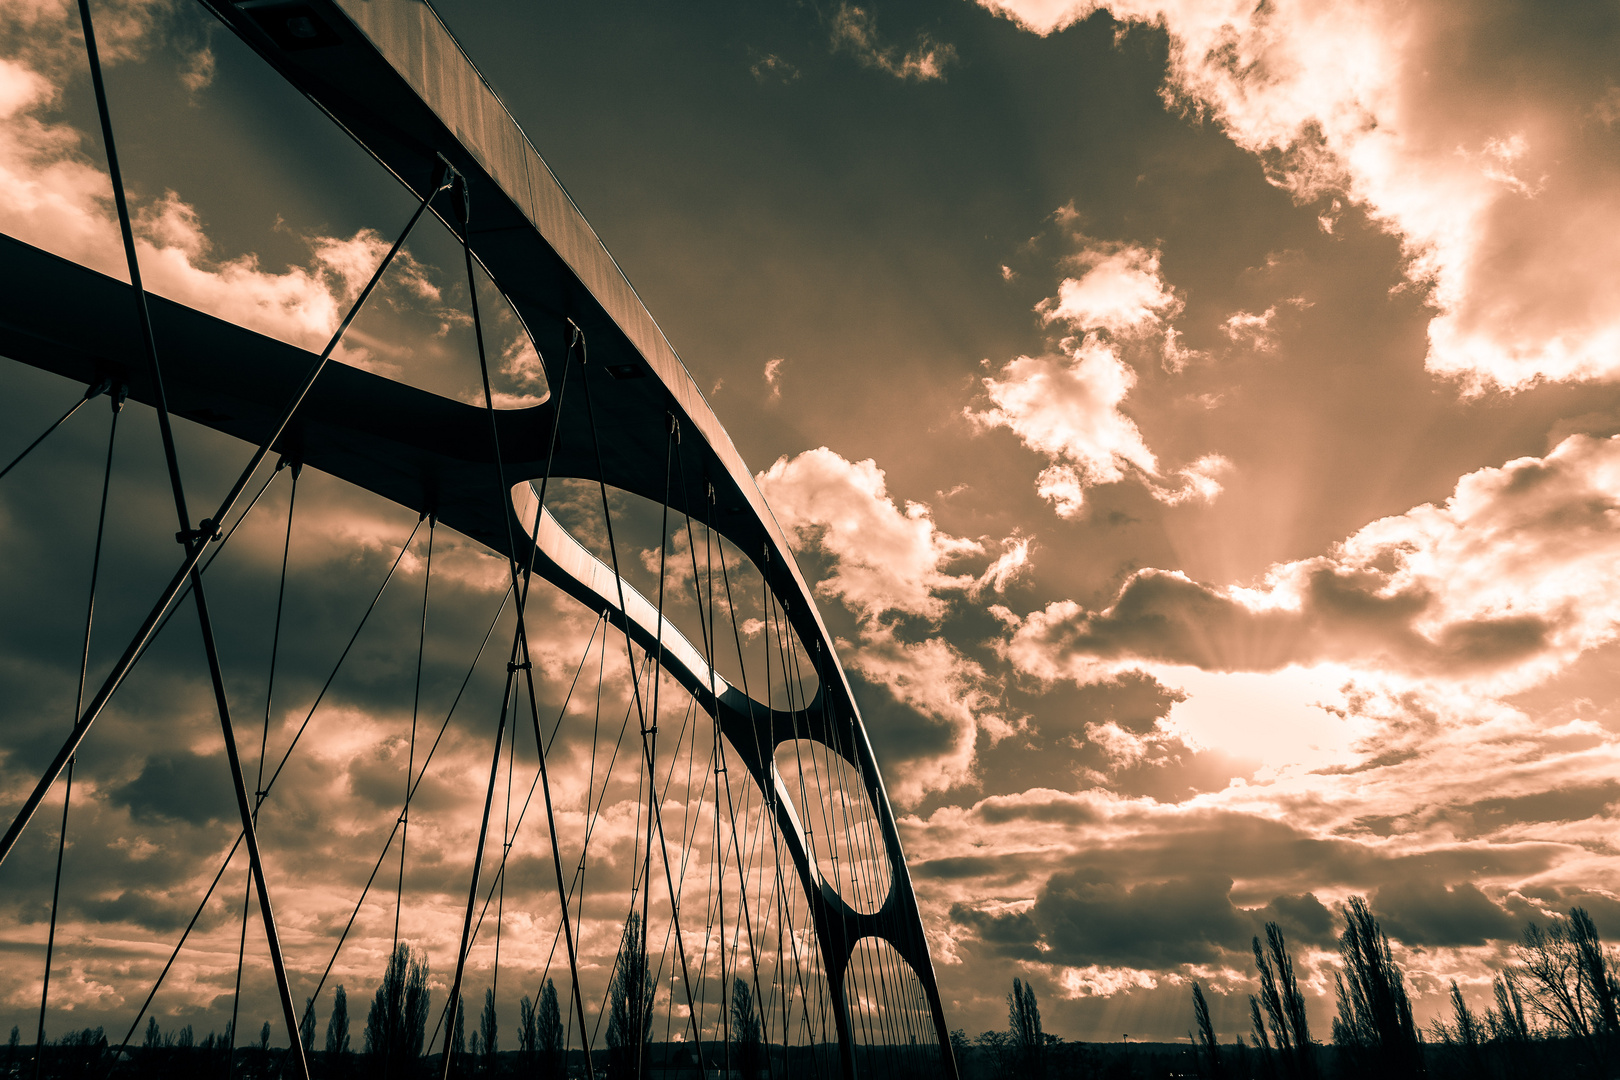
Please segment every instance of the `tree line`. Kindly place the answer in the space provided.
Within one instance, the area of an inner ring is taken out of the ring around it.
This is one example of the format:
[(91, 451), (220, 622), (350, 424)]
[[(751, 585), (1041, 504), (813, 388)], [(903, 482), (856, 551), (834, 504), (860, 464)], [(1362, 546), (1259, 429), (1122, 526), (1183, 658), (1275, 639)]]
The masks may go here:
[(1396, 1080), (1521, 1077), (1531, 1069), (1563, 1075), (1611, 1076), (1620, 1064), (1620, 968), (1586, 909), (1577, 907), (1544, 923), (1529, 921), (1511, 952), (1512, 960), (1492, 978), (1492, 1002), (1479, 1012), (1470, 1007), (1455, 979), (1449, 989), (1449, 1016), (1434, 1019), (1426, 1031), (1415, 1022), (1404, 973), (1364, 897), (1352, 897), (1343, 908), (1344, 925), (1338, 939), (1340, 966), (1334, 975), (1336, 1006), (1328, 1045), (1314, 1041), (1288, 947), (1280, 926), (1270, 922), (1252, 942), (1259, 993), (1249, 996), (1250, 1034), (1225, 1045), (1218, 1040), (1202, 985), (1193, 983), (1192, 1002), (1199, 1075), (1214, 1080), (1321, 1080), (1331, 1077), (1375, 1077)]
[[(729, 1040), (694, 1048), (653, 1045), (655, 983), (648, 956), (646, 930), (638, 912), (629, 913), (610, 980), (605, 1030), (606, 1051), (596, 1053), (598, 1075), (608, 1080), (642, 1080), (653, 1072), (729, 1070), (739, 1080), (756, 1080), (770, 1067), (752, 987), (742, 978), (732, 978), (728, 1004)], [(22, 1046), (20, 1030), (14, 1026), (0, 1066), (0, 1075), (64, 1078), (118, 1076), (252, 1080), (281, 1075), (285, 1049), (271, 1049), (272, 1025), (264, 1020), (253, 1043), (239, 1043), (228, 1022), (223, 1033), (198, 1036), (192, 1023), (165, 1031), (156, 1017), (148, 1017), (140, 1043), (125, 1047), (112, 1046), (103, 1028), (71, 1031), (48, 1045), (36, 1063), (34, 1046)], [(400, 943), (391, 954), (354, 1045), (346, 987), (337, 985), (322, 1038), (313, 998), (305, 1001), (298, 1036), (315, 1077), (403, 1080), (437, 1074), (423, 1058), (433, 1014), (429, 963), (424, 952)], [(535, 1080), (562, 1080), (569, 1075), (566, 1041), (581, 1042), (578, 1032), (565, 1033), (564, 1014), (554, 980), (545, 978), (537, 999), (521, 997), (516, 1033), (517, 1053), (504, 1055), (494, 988), (486, 989), (471, 1033), (466, 999), (462, 996), (448, 1021), (453, 1076), (466, 1080), (512, 1076)]]

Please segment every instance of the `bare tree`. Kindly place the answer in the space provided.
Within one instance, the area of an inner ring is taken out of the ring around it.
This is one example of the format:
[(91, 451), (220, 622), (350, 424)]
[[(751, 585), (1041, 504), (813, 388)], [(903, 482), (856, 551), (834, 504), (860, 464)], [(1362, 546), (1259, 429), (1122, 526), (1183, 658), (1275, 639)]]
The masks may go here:
[(372, 1075), (380, 1077), (409, 1076), (422, 1052), (427, 1015), (430, 1010), (430, 994), (427, 984), (429, 969), (425, 955), (414, 951), (407, 944), (400, 944), (391, 956), (382, 983), (377, 990), (368, 1013), (364, 1037), (364, 1052), (369, 1056)]
[(1552, 919), (1545, 929), (1533, 921), (1526, 926), (1514, 951), (1516, 962), (1512, 972), (1515, 982), (1524, 984), (1533, 1011), (1542, 1017), (1555, 1032), (1578, 1043), (1593, 1063), (1601, 1068), (1614, 1058), (1615, 1041), (1620, 1038), (1620, 1022), (1615, 1014), (1620, 991), (1612, 961), (1587, 910), (1576, 906), (1566, 917)]
[(1484, 1053), (1486, 1026), (1471, 1010), (1464, 999), (1457, 981), (1453, 979), (1450, 984), (1450, 997), (1454, 1019), (1450, 1025), (1438, 1017), (1432, 1021), (1431, 1028), (1436, 1040), (1445, 1044), (1450, 1050), (1463, 1074), (1469, 1076), (1484, 1076), (1486, 1067)]
[(565, 1076), (563, 1031), (557, 992), (553, 980), (547, 978), (542, 988), (540, 1001), (536, 1011), (536, 1023), (535, 1044), (539, 1059), (540, 1070), (539, 1075), (546, 1080)]
[(487, 1065), (493, 1068), (498, 1050), (498, 1021), (493, 988), (488, 988), (485, 993), (484, 1004), (480, 1019), (481, 1049)]

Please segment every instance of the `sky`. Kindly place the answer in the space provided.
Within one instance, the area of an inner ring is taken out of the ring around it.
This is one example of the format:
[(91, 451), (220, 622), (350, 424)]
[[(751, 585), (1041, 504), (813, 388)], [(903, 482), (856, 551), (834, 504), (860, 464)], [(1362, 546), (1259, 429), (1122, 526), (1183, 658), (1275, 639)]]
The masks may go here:
[[(1181, 1038), (1199, 980), (1225, 1037), (1247, 1029), (1251, 935), (1276, 920), (1294, 945), (1318, 1038), (1329, 1035), (1339, 904), (1366, 895), (1405, 969), (1420, 1020), (1441, 1012), (1451, 980), (1482, 1001), (1524, 923), (1581, 905), (1620, 939), (1620, 864), (1615, 860), (1620, 522), (1620, 84), (1611, 61), (1620, 23), (1613, 5), (1294, 0), (1267, 3), (1031, 0), (569, 5), (438, 1), (435, 5), (611, 251), (725, 424), (796, 549), (850, 675), (897, 814), (950, 1024), (971, 1032), (1002, 1026), (1012, 977), (1033, 983), (1048, 1030), (1074, 1039)], [(305, 347), (322, 342), (413, 207), (405, 191), (198, 6), (124, 0), (95, 5), (145, 278), (153, 291)], [(50, 1027), (126, 1024), (234, 835), (234, 810), (194, 624), (179, 618), (87, 741), (75, 783)], [(293, 966), (309, 982), (398, 812), (426, 558), (418, 533), (317, 720), (264, 831)], [(18, 805), (70, 722), (108, 419), (96, 401), (0, 488), (0, 695), (0, 808)], [(114, 275), (122, 259), (75, 12), (60, 0), (25, 0), (0, 10), (0, 231)], [(270, 750), (285, 746), (417, 518), (309, 470), (300, 478)], [(456, 245), (428, 228), (345, 340), (339, 360), (472, 401), (478, 375)], [(91, 670), (104, 670), (174, 562), (165, 478), (150, 410), (124, 414)], [(429, 941), (457, 922), (488, 757), (486, 718), (449, 726), (442, 774), (427, 781), (409, 936)], [(240, 739), (258, 734), (289, 495), (279, 476), (215, 572)], [(441, 714), (501, 599), (506, 565), (446, 530), (437, 532), (423, 685)], [(35, 1023), (60, 795), (0, 872), (0, 1025)], [(562, 710), (563, 778), (582, 776), (592, 744), (583, 705), (562, 705), (576, 664), (605, 654), (590, 613), (551, 593), (539, 598), (542, 706)], [(229, 1010), (240, 909), (217, 899), (156, 1007), (164, 1023), (219, 1027)], [(8, 360), (0, 428), (20, 450), (80, 389)], [(545, 390), (517, 321), (496, 307), (501, 402), (522, 405)], [(368, 997), (389, 949), (392, 910), (369, 909), (335, 976)], [(187, 485), (223, 491), (246, 449), (182, 424)], [(638, 826), (633, 776), (604, 814), (612, 880), (629, 881)], [(510, 965), (539, 967), (555, 928), (527, 905), (503, 922)], [(539, 894), (550, 866), (543, 845), (517, 861), (508, 885)], [(248, 965), (246, 1016), (275, 1016), (263, 960)], [(559, 514), (593, 536), (587, 489), (564, 488)], [(498, 709), (501, 681), (484, 670), (469, 685), (469, 711)], [(584, 951), (611, 964), (616, 923), (587, 924)], [(656, 571), (655, 526), (635, 571)]]

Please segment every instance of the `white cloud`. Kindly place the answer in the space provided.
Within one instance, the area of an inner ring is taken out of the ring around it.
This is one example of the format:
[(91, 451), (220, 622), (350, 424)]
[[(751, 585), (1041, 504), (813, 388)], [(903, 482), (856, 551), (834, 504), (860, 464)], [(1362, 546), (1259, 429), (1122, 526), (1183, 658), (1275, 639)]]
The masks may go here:
[(1222, 490), (1218, 477), (1232, 468), (1230, 462), (1218, 454), (1207, 455), (1174, 473), (1180, 482), (1166, 482), (1137, 425), (1120, 407), (1138, 379), (1134, 371), (1120, 359), (1115, 347), (1091, 335), (1076, 346), (1072, 356), (1018, 357), (981, 382), (993, 408), (981, 411), (964, 410), (969, 419), (982, 428), (1007, 427), (1028, 447), (1052, 461), (1037, 477), (1037, 492), (1064, 518), (1078, 517), (1084, 507), (1086, 489), (1099, 484), (1117, 483), (1133, 475), (1144, 481), (1155, 498), (1168, 504), (1213, 500)]
[[(12, 55), (0, 56), (0, 231), (117, 278), (128, 279), (107, 172), (84, 151), (82, 133), (52, 114), (61, 103), (62, 87), (72, 71), (59, 53), (62, 40), (72, 36), (65, 5), (42, 4), (7, 14), (28, 24), (28, 33), (10, 42)], [(170, 190), (155, 200), (133, 206), (143, 280), (151, 291), (254, 330), (306, 348), (320, 349), (389, 246), (376, 232), (365, 228), (346, 238), (315, 236), (307, 238), (311, 260), (280, 272), (265, 270), (253, 254), (217, 256), (195, 209)], [(114, 10), (107, 29), (114, 59), (137, 51), (148, 23), (142, 8)], [(432, 303), (439, 293), (406, 252), (391, 267), (387, 287)], [(366, 363), (371, 351), (346, 344), (334, 355), (351, 363)]]
[(956, 60), (956, 50), (951, 44), (934, 42), (928, 35), (920, 33), (916, 47), (903, 53), (894, 46), (881, 44), (873, 16), (866, 9), (843, 2), (832, 15), (832, 41), (835, 49), (847, 50), (856, 56), (863, 66), (880, 70), (903, 80), (929, 81), (943, 79), (945, 68)]
[(1069, 356), (1019, 357), (981, 381), (993, 407), (983, 412), (968, 411), (967, 416), (982, 427), (1005, 427), (1013, 431), (1026, 446), (1053, 459), (1054, 466), (1041, 476), (1042, 493), (1070, 517), (1082, 507), (1084, 487), (1123, 480), (1131, 470), (1149, 476), (1158, 475), (1158, 464), (1134, 422), (1119, 409), (1136, 382), (1135, 372), (1121, 360), (1112, 346), (1089, 336)]
[(1038, 677), (1092, 679), (1124, 662), (1176, 663), (1211, 671), (1276, 671), (1290, 665), (1345, 664), (1350, 671), (1461, 687), (1492, 696), (1522, 691), (1558, 673), (1582, 654), (1620, 637), (1620, 440), (1576, 435), (1542, 458), (1525, 457), (1463, 476), (1450, 499), (1370, 523), (1322, 556), (1274, 565), (1255, 586), (1198, 584), (1180, 573), (1149, 569), (1135, 573), (1106, 610), (1092, 611), (1063, 600), (1023, 618), (1007, 617), (1015, 630), (1006, 649), (1015, 666)]
[(942, 594), (969, 591), (977, 583), (974, 574), (951, 574), (946, 567), (962, 558), (985, 553), (979, 541), (951, 536), (938, 529), (927, 505), (911, 502), (899, 509), (887, 492), (884, 472), (870, 459), (853, 463), (823, 446), (792, 458), (782, 457), (755, 478), (783, 528), (803, 540), (815, 542), (837, 559), (832, 573), (816, 587), (819, 592), (839, 598), (854, 611), (871, 618), (893, 611), (935, 619), (944, 613)]
[(1235, 344), (1245, 346), (1257, 352), (1270, 352), (1276, 348), (1276, 338), (1272, 323), (1276, 316), (1276, 309), (1274, 305), (1259, 314), (1241, 310), (1233, 313), (1220, 326), (1222, 333)]
[[(1049, 34), (1102, 8), (1124, 21), (1163, 25), (1172, 39), (1166, 100), (1215, 118), (1239, 145), (1261, 157), (1274, 181), (1305, 202), (1342, 195), (1403, 239), (1411, 280), (1423, 287), (1438, 311), (1429, 328), (1428, 368), (1475, 392), (1493, 386), (1519, 390), (1541, 380), (1611, 379), (1620, 374), (1620, 314), (1608, 300), (1620, 287), (1620, 195), (1612, 181), (1608, 132), (1613, 73), (1605, 50), (1590, 48), (1577, 21), (1561, 27), (1531, 6), (1514, 11), (1457, 2), (1416, 5), (1384, 0), (1291, 0), (1259, 5), (1240, 0), (978, 0), (1036, 33)], [(1510, 39), (1516, 51), (1510, 68), (1492, 59)]]
[(900, 615), (936, 620), (946, 615), (951, 599), (1004, 590), (1028, 565), (1030, 539), (1016, 535), (1001, 542), (1002, 552), (979, 574), (951, 571), (965, 561), (986, 556), (986, 544), (940, 531), (928, 506), (910, 501), (901, 509), (887, 493), (885, 475), (871, 459), (853, 463), (825, 447), (782, 459), (755, 478), (784, 530), (831, 557), (832, 567), (815, 591), (838, 599), (859, 617), (859, 638), (844, 656), (848, 665), (948, 731), (946, 745), (936, 753), (886, 766), (898, 798), (907, 801), (931, 790), (943, 790), (970, 779), (978, 733), (982, 730), (994, 741), (1015, 730), (1000, 714), (983, 668), (937, 635), (913, 642), (900, 637), (893, 620)]
[(1086, 248), (1069, 263), (1082, 271), (1079, 277), (1066, 278), (1060, 283), (1057, 296), (1043, 301), (1036, 308), (1046, 324), (1061, 323), (1076, 332), (1106, 331), (1116, 336), (1161, 329), (1166, 321), (1179, 313), (1183, 305), (1161, 278), (1159, 252), (1128, 244), (1108, 244), (1088, 240)]
[[(1209, 455), (1175, 473), (1180, 482), (1167, 482), (1135, 422), (1121, 408), (1139, 379), (1121, 352), (1162, 337), (1162, 366), (1172, 374), (1183, 369), (1195, 354), (1180, 347), (1171, 321), (1184, 304), (1162, 277), (1159, 251), (1132, 244), (1100, 241), (1075, 233), (1082, 250), (1063, 263), (1080, 274), (1060, 281), (1057, 294), (1035, 305), (1043, 324), (1062, 334), (1054, 353), (1038, 357), (1018, 356), (981, 381), (990, 409), (965, 408), (964, 414), (980, 428), (1006, 427), (1027, 446), (1050, 460), (1037, 476), (1036, 489), (1060, 517), (1072, 519), (1084, 512), (1086, 489), (1135, 476), (1146, 484), (1154, 497), (1168, 504), (1213, 499), (1222, 489), (1216, 477), (1231, 465), (1218, 455)], [(1071, 224), (1075, 214), (1069, 206), (1057, 212), (1058, 221)]]
[(763, 377), (770, 390), (770, 400), (781, 400), (781, 370), (787, 361), (782, 357), (776, 357), (767, 360), (763, 369)]

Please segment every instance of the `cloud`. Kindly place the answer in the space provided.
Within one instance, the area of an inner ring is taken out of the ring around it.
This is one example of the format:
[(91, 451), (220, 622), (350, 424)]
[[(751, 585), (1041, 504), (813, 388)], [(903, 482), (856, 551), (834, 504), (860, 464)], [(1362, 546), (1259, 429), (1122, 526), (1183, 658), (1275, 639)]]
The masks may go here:
[(1270, 352), (1276, 349), (1276, 336), (1272, 323), (1276, 316), (1276, 309), (1273, 305), (1260, 314), (1244, 311), (1233, 312), (1220, 326), (1221, 332), (1235, 344), (1244, 346), (1256, 352)]
[[(63, 55), (63, 42), (73, 38), (67, 5), (42, 4), (15, 14), (28, 29), (0, 59), (0, 231), (122, 280), (128, 277), (107, 172), (84, 152), (80, 131), (53, 115), (62, 105), (63, 88), (75, 72)], [(278, 272), (265, 269), (252, 253), (223, 258), (214, 251), (197, 211), (171, 190), (142, 204), (131, 191), (137, 251), (145, 284), (151, 291), (284, 341), (310, 349), (321, 348), (390, 245), (374, 230), (362, 229), (348, 237), (308, 236), (309, 263)], [(148, 14), (136, 7), (116, 9), (106, 29), (112, 43), (110, 61), (134, 55), (147, 44)], [(438, 302), (438, 293), (421, 266), (402, 251), (384, 286), (419, 301)], [(334, 353), (339, 359), (363, 365), (373, 362), (371, 351), (348, 342)], [(184, 76), (194, 91), (203, 89), (212, 65), (198, 61)]]
[(1483, 945), (1491, 940), (1511, 939), (1517, 935), (1523, 923), (1492, 901), (1477, 886), (1466, 882), (1449, 886), (1443, 882), (1414, 878), (1382, 885), (1372, 896), (1371, 902), (1385, 929), (1391, 936), (1409, 945), (1450, 947)]
[(1087, 337), (1070, 356), (1019, 357), (1005, 364), (996, 374), (981, 381), (992, 407), (982, 411), (967, 410), (967, 416), (982, 428), (1007, 427), (1028, 447), (1053, 461), (1040, 475), (1038, 490), (1065, 517), (1075, 517), (1083, 507), (1085, 488), (1099, 484), (1119, 482), (1132, 472), (1150, 477), (1158, 475), (1158, 463), (1134, 422), (1119, 409), (1136, 382), (1135, 372), (1119, 358), (1113, 347), (1095, 337)]
[(1134, 370), (1121, 359), (1115, 346), (1089, 334), (1066, 356), (1018, 357), (981, 382), (991, 407), (977, 411), (970, 407), (964, 413), (980, 428), (1004, 427), (1014, 432), (1025, 446), (1047, 457), (1051, 462), (1037, 477), (1037, 491), (1061, 517), (1076, 518), (1083, 510), (1087, 488), (1138, 477), (1155, 497), (1166, 504), (1211, 500), (1222, 491), (1217, 477), (1232, 467), (1221, 455), (1208, 455), (1175, 473), (1180, 483), (1168, 483), (1135, 422), (1120, 409), (1137, 380)]
[(1587, 651), (1615, 639), (1620, 609), (1620, 440), (1570, 436), (1544, 458), (1523, 458), (1463, 476), (1449, 500), (1370, 523), (1323, 556), (1273, 566), (1256, 587), (1197, 583), (1179, 572), (1148, 569), (1132, 574), (1108, 608), (1091, 611), (1071, 601), (1057, 601), (1023, 618), (1012, 617), (1007, 654), (1019, 669), (1042, 678), (1088, 677), (1101, 661), (1148, 660), (1218, 671), (1276, 671), (1292, 664), (1333, 662), (1508, 691), (1535, 685)]
[(775, 402), (781, 399), (781, 370), (787, 361), (782, 357), (776, 357), (767, 360), (763, 369), (763, 377), (770, 390), (770, 399)]
[[(1161, 276), (1159, 251), (1132, 244), (1101, 241), (1075, 234), (1083, 249), (1062, 264), (1080, 275), (1063, 279), (1056, 294), (1035, 305), (1043, 325), (1062, 334), (1055, 352), (1037, 357), (1019, 356), (980, 381), (990, 408), (965, 408), (964, 415), (981, 429), (1004, 427), (1015, 433), (1023, 444), (1050, 460), (1036, 478), (1036, 491), (1063, 518), (1074, 519), (1084, 511), (1086, 489), (1135, 477), (1143, 482), (1156, 499), (1169, 505), (1214, 499), (1222, 489), (1217, 477), (1232, 466), (1221, 455), (1208, 455), (1166, 479), (1136, 424), (1121, 408), (1139, 379), (1121, 352), (1147, 338), (1161, 339), (1166, 370), (1179, 371), (1192, 355), (1179, 347), (1169, 321), (1182, 311), (1183, 303)], [(1072, 207), (1058, 212), (1060, 222), (1073, 221)]]
[(1088, 241), (1085, 250), (1068, 260), (1070, 267), (1080, 269), (1081, 276), (1066, 278), (1060, 283), (1057, 296), (1042, 301), (1036, 308), (1045, 324), (1061, 323), (1074, 332), (1105, 331), (1113, 335), (1127, 335), (1162, 328), (1166, 320), (1180, 313), (1183, 304), (1161, 278), (1159, 252), (1131, 244)]
[(754, 57), (749, 69), (750, 73), (760, 84), (770, 80), (788, 83), (798, 80), (801, 74), (797, 67), (779, 55), (772, 53), (758, 53), (751, 49), (750, 54)]
[[(1266, 4), (1188, 0), (978, 0), (1037, 34), (1050, 34), (1103, 9), (1125, 22), (1162, 26), (1171, 39), (1166, 102), (1215, 119), (1238, 145), (1261, 157), (1273, 181), (1303, 203), (1351, 201), (1403, 241), (1410, 279), (1437, 309), (1429, 327), (1428, 367), (1474, 393), (1494, 386), (1520, 390), (1543, 380), (1613, 379), (1620, 371), (1620, 315), (1607, 300), (1620, 286), (1620, 250), (1614, 243), (1620, 209), (1612, 168), (1613, 71), (1606, 46), (1615, 29), (1612, 11), (1586, 19), (1551, 20), (1534, 4), (1443, 2), (1413, 5), (1384, 0), (1353, 4), (1303, 0)], [(1322, 215), (1330, 228), (1336, 207)]]
[(783, 529), (831, 558), (831, 569), (815, 587), (819, 594), (836, 598), (858, 617), (858, 641), (840, 646), (851, 669), (926, 720), (928, 731), (918, 731), (888, 758), (896, 797), (904, 802), (966, 781), (971, 774), (979, 731), (997, 740), (1014, 730), (1003, 716), (984, 669), (938, 635), (911, 641), (896, 624), (909, 617), (937, 623), (955, 600), (1003, 590), (1027, 567), (1030, 539), (1015, 535), (1002, 542), (1002, 551), (979, 574), (952, 571), (968, 560), (987, 556), (985, 542), (950, 535), (939, 529), (928, 506), (908, 501), (902, 510), (887, 493), (885, 474), (872, 459), (852, 463), (824, 446), (792, 458), (782, 457), (755, 478)]
[(956, 50), (951, 44), (934, 42), (927, 34), (919, 34), (916, 47), (902, 53), (896, 46), (881, 44), (873, 16), (866, 9), (842, 2), (832, 16), (832, 42), (835, 51), (846, 50), (855, 55), (863, 66), (882, 71), (902, 80), (929, 81), (943, 79), (945, 68), (956, 60)]
[(936, 619), (945, 613), (944, 594), (969, 591), (978, 581), (973, 574), (951, 573), (946, 568), (964, 558), (985, 553), (982, 542), (949, 535), (938, 529), (927, 505), (908, 501), (902, 511), (888, 494), (884, 473), (872, 459), (852, 463), (824, 446), (790, 458), (783, 456), (755, 478), (783, 529), (819, 546), (837, 560), (832, 572), (816, 586), (819, 593), (840, 599), (853, 610), (871, 619), (890, 611)]

